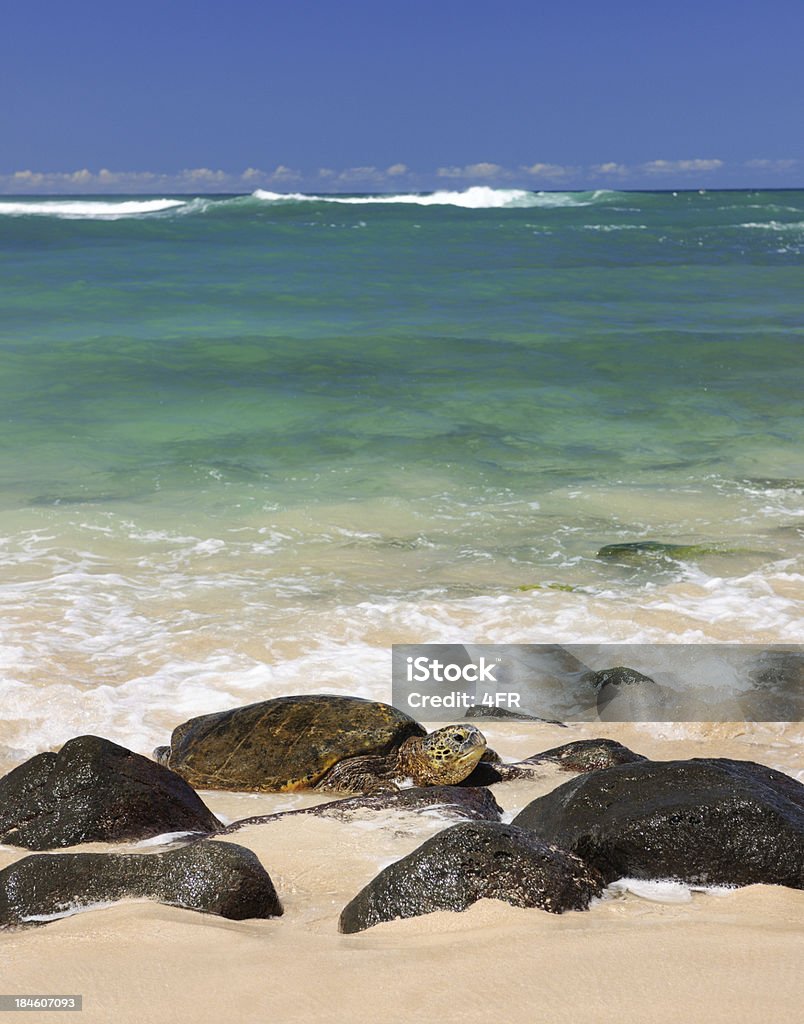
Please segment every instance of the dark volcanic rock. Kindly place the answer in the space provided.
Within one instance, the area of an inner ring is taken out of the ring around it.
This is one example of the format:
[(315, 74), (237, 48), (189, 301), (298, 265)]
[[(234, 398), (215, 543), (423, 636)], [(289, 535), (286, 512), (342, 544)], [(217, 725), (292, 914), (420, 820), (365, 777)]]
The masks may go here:
[(458, 788), (478, 789), (488, 786), (504, 780), (505, 776), (501, 770), (503, 762), (480, 760), (468, 777), (456, 784)]
[(481, 898), (494, 898), (521, 907), (535, 907), (557, 913), (572, 909), (583, 910), (603, 889), (602, 878), (578, 858), (543, 842), (525, 830), (497, 823), (462, 823), (440, 832), (406, 857), (388, 867), (370, 882), (341, 912), (339, 931), (350, 933), (361, 931), (383, 921), (418, 916), (440, 910), (462, 911)]
[(469, 820), (499, 821), (503, 811), (491, 793), (485, 787), (466, 788), (459, 786), (428, 786), (417, 787), (371, 796), (351, 797), (309, 807), (251, 817), (234, 822), (223, 831), (228, 834), (243, 827), (297, 815), (310, 815), (348, 820), (387, 809), (405, 811), (426, 811), (437, 810), (447, 817)]
[(623, 745), (611, 739), (601, 738), (575, 741), (533, 755), (519, 762), (507, 763), (497, 761), (488, 763), (481, 761), (469, 777), (458, 785), (488, 786), (503, 781), (533, 778), (543, 776), (545, 764), (556, 764), (560, 770), (578, 772), (589, 772), (619, 764), (646, 760), (643, 756), (632, 751)]
[(97, 736), (81, 736), (67, 742), (58, 753), (48, 752), (37, 755), (0, 779), (0, 842), (37, 850), (69, 846), (84, 842), (141, 839), (168, 832), (190, 831), (211, 832), (220, 828), (221, 824), (187, 783), (173, 772), (136, 753)]
[(282, 908), (269, 875), (251, 851), (230, 843), (204, 841), (159, 854), (36, 854), (25, 857), (0, 872), (0, 925), (36, 923), (82, 909), (130, 898), (146, 898), (154, 901), (238, 920), (282, 915)]
[(749, 676), (754, 688), (740, 695), (740, 709), (743, 718), (749, 721), (784, 721), (795, 722), (804, 720), (804, 651), (766, 650), (760, 652), (754, 660)]
[(651, 684), (656, 683), (652, 678), (634, 669), (623, 666), (618, 666), (592, 672), (585, 676), (583, 681), (589, 683), (597, 692), (608, 685), (613, 686), (628, 685), (644, 683)]
[(667, 720), (669, 707), (673, 707), (673, 695), (664, 687), (660, 686), (650, 677), (624, 665), (590, 673), (583, 681), (589, 684), (597, 694), (596, 704), (598, 716), (604, 721), (638, 721)]
[(621, 764), (645, 761), (645, 757), (633, 751), (616, 741), (606, 738), (594, 738), (567, 743), (531, 756), (523, 764), (535, 763), (547, 761), (556, 763), (562, 770), (580, 772), (589, 772)]
[(670, 878), (696, 884), (778, 884), (804, 889), (804, 786), (784, 774), (752, 762), (723, 759), (694, 759), (625, 764), (583, 775), (532, 802), (513, 820), (516, 826), (532, 829), (540, 838), (574, 852), (600, 871), (608, 883), (619, 877)]

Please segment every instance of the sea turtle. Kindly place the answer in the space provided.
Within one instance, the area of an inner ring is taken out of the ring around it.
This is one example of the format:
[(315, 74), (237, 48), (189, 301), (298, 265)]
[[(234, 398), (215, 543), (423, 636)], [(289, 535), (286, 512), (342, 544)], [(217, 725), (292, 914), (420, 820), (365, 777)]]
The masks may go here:
[(439, 729), (430, 735), (411, 717), (389, 705), (355, 697), (335, 695), (286, 696), (191, 719), (174, 729), (169, 747), (157, 747), (153, 756), (195, 787), (238, 791), (279, 792), (306, 789), (369, 793), (398, 788), (397, 783), (410, 778), (415, 785), (454, 785), (469, 775), (486, 750), (486, 739), (476, 727), (464, 724)]

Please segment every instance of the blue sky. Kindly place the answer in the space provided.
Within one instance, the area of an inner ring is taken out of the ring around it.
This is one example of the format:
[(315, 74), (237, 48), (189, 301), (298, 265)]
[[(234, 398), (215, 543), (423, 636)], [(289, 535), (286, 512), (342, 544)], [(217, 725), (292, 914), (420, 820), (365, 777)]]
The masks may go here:
[(575, 0), (571, 5), (519, 0), (404, 0), (287, 0), (214, 0), (74, 0), (33, 0), (4, 7), (0, 59), (0, 192), (250, 191), (257, 187), (286, 191), (392, 191), (489, 185), (532, 189), (804, 186), (804, 60), (804, 2), (800, 0), (680, 0), (674, 3)]

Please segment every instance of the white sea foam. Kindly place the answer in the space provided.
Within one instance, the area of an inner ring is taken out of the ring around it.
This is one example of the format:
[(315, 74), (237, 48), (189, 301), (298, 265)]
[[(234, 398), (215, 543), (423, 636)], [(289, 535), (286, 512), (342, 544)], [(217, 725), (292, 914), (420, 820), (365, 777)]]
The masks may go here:
[(462, 191), (439, 191), (423, 194), (414, 193), (365, 195), (361, 196), (319, 195), (299, 193), (280, 193), (257, 189), (252, 196), (262, 201), (278, 203), (316, 202), (346, 205), (385, 205), (402, 204), (424, 206), (452, 206), (471, 209), (532, 208), (574, 207), (587, 206), (609, 193), (602, 191), (591, 193), (566, 193), (534, 192), (518, 189), (497, 189), (485, 186), (474, 186)]
[(64, 219), (92, 219), (113, 220), (178, 209), (188, 205), (184, 200), (160, 198), (149, 200), (68, 200), (8, 201), (0, 200), (0, 215), (15, 216), (48, 216)]
[(611, 883), (607, 888), (605, 895), (612, 899), (624, 896), (628, 893), (652, 902), (671, 904), (692, 902), (694, 892), (717, 897), (728, 896), (734, 891), (733, 887), (692, 885), (673, 880), (654, 879), (650, 880), (625, 877)]
[(99, 901), (88, 903), (77, 903), (58, 911), (48, 914), (33, 914), (20, 918), (23, 923), (47, 923), (76, 915), (87, 911), (105, 909), (115, 906), (117, 901)]
[(189, 831), (179, 831), (163, 833), (146, 839), (141, 840), (132, 844), (132, 849), (164, 846), (172, 844), (179, 840), (199, 834), (197, 832)]

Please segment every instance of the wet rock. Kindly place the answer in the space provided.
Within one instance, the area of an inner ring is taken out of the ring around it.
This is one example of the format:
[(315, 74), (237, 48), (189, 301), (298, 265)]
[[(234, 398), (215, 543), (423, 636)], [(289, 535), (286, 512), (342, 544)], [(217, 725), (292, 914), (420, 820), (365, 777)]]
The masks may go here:
[(533, 721), (565, 727), (565, 723), (556, 720), (546, 719), (523, 712), (513, 711), (503, 707), (493, 707), (482, 705), (476, 705), (467, 710), (464, 717), (472, 719), (481, 718), (504, 721), (513, 720)]
[(501, 761), (492, 761), (480, 760), (468, 777), (457, 784), (458, 788), (465, 787), (470, 789), (486, 787), (505, 780), (506, 776), (503, 770), (504, 766)]
[(24, 857), (0, 872), (0, 926), (39, 923), (82, 910), (126, 899), (146, 898), (157, 902), (238, 920), (279, 916), (283, 911), (270, 877), (254, 854), (244, 847), (222, 842), (203, 841), (159, 854), (109, 854), (97, 853), (35, 854)]
[(526, 764), (544, 762), (555, 762), (562, 770), (585, 773), (624, 764), (645, 761), (646, 757), (631, 750), (617, 741), (607, 738), (595, 738), (575, 741), (552, 748), (532, 756), (522, 763)]
[(569, 772), (590, 772), (620, 764), (646, 760), (643, 756), (634, 752), (616, 741), (604, 738), (598, 738), (571, 742), (536, 754), (517, 762), (505, 763), (499, 760), (486, 764), (482, 761), (461, 786), (478, 779), (474, 784), (490, 785), (503, 781), (544, 777), (546, 765), (555, 765), (561, 770)]
[(623, 666), (618, 666), (590, 673), (585, 679), (598, 693), (606, 686), (614, 686), (640, 684), (656, 684), (652, 678), (634, 669)]
[(417, 916), (441, 910), (462, 911), (483, 897), (497, 899), (521, 907), (534, 907), (556, 913), (587, 908), (592, 898), (603, 890), (602, 878), (578, 858), (541, 841), (528, 831), (498, 823), (462, 823), (440, 832), (406, 857), (388, 867), (372, 880), (342, 911), (339, 924), (340, 932), (355, 933), (384, 921)]
[(220, 828), (221, 824), (187, 783), (173, 772), (136, 753), (102, 738), (88, 735), (75, 738), (64, 744), (59, 753), (47, 752), (35, 756), (0, 779), (0, 842), (36, 850), (70, 846), (83, 842), (137, 840), (169, 832), (194, 831), (208, 833)]
[(596, 706), (598, 717), (605, 721), (645, 721), (666, 720), (671, 717), (667, 712), (674, 702), (674, 696), (650, 677), (626, 666), (618, 666), (592, 673), (584, 679), (597, 694)]
[(348, 820), (385, 810), (392, 810), (425, 812), (435, 810), (447, 817), (468, 820), (499, 821), (503, 811), (493, 796), (487, 789), (479, 787), (467, 788), (460, 786), (430, 786), (413, 788), (371, 796), (352, 797), (304, 808), (247, 818), (232, 823), (224, 831), (228, 834), (246, 826), (275, 820), (296, 815), (310, 815)]
[(531, 802), (514, 820), (515, 826), (531, 829), (541, 839), (572, 851), (599, 870), (607, 882), (622, 877), (675, 879), (692, 884), (743, 885), (765, 883), (804, 888), (804, 786), (784, 774), (753, 762), (709, 758), (624, 764), (583, 775)]
[(804, 650), (777, 650), (772, 649), (757, 652), (749, 671), (749, 676), (754, 688), (742, 694), (739, 701), (742, 718), (748, 721), (783, 721), (796, 722), (804, 720)]

